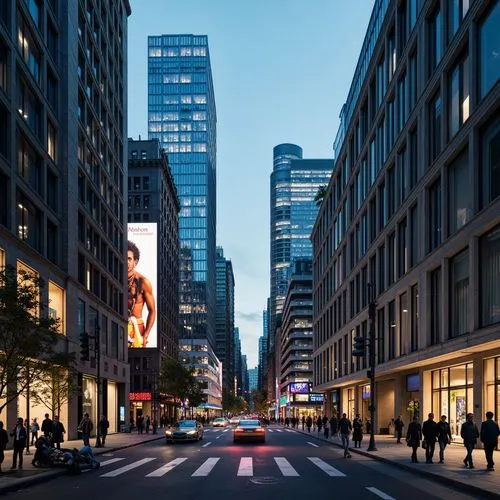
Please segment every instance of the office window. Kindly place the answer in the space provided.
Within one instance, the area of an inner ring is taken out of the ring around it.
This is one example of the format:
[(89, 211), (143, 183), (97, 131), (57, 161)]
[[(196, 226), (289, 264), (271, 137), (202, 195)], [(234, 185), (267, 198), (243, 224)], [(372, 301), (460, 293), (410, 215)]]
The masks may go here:
[(394, 165), (391, 165), (387, 170), (387, 214), (389, 219), (394, 215), (396, 208), (396, 198), (397, 194), (396, 177), (396, 173)]
[(450, 42), (457, 31), (459, 27), (469, 8), (470, 0), (448, 0), (448, 30), (447, 28), (448, 36), (448, 43)]
[(500, 226), (496, 226), (493, 230), (483, 236), (480, 240), (480, 258), (479, 262), (480, 270), (480, 323), (482, 327), (500, 322)]
[(47, 151), (51, 159), (55, 162), (57, 161), (56, 158), (56, 131), (54, 125), (50, 122), (52, 121), (48, 121), (47, 124)]
[(404, 71), (398, 82), (397, 93), (398, 109), (397, 132), (399, 133), (405, 125), (407, 119), (408, 113), (408, 99), (407, 95), (408, 91), (407, 76)]
[(8, 81), (8, 68), (9, 54), (9, 50), (1, 38), (0, 41), (0, 87), (3, 91), (7, 91)]
[(402, 149), (398, 152), (397, 163), (398, 169), (397, 182), (398, 186), (397, 205), (398, 207), (405, 199), (408, 194), (409, 190), (408, 180), (409, 182), (408, 162), (406, 146), (405, 144)]
[(399, 303), (400, 307), (399, 314), (399, 337), (400, 355), (404, 355), (409, 353), (411, 349), (410, 329), (409, 324), (410, 314), (409, 310), (408, 297), (408, 293), (406, 292), (401, 294)]
[(450, 333), (449, 331), (450, 338), (465, 334), (469, 331), (468, 324), (468, 309), (469, 277), (469, 255), (467, 249), (451, 259), (450, 264)]
[(386, 279), (385, 272), (385, 245), (381, 245), (378, 250), (378, 260), (379, 264), (378, 271), (379, 269), (378, 282), (378, 293), (380, 294), (384, 292), (385, 290)]
[(385, 362), (385, 344), (384, 340), (386, 332), (385, 327), (385, 310), (382, 308), (377, 311), (377, 336), (376, 334), (377, 342), (377, 361), (379, 364)]
[(25, 241), (37, 251), (41, 253), (42, 247), (42, 213), (32, 204), (28, 198), (19, 191), (17, 192), (16, 215), (16, 222), (18, 238)]
[(143, 185), (143, 190), (149, 190), (150, 188), (150, 180), (149, 176), (144, 176), (142, 177)]
[(417, 183), (419, 177), (418, 172), (418, 161), (419, 157), (417, 128), (415, 128), (410, 131), (409, 138), (409, 181), (409, 190), (413, 189)]
[(395, 343), (396, 339), (396, 307), (394, 299), (393, 301), (389, 302), (388, 333), (388, 359), (390, 360), (395, 358), (396, 354), (396, 347)]
[(412, 31), (416, 24), (417, 19), (418, 15), (418, 4), (419, 0), (409, 0), (409, 9), (408, 7), (409, 23), (410, 31)]
[(19, 133), (18, 138), (18, 173), (30, 187), (41, 194), (43, 185), (42, 180), (42, 160), (36, 153), (33, 147), (27, 141), (24, 136)]
[(18, 49), (22, 57), (34, 79), (39, 85), (41, 82), (41, 74), (40, 70), (41, 60), (41, 53), (34, 39), (26, 22), (18, 11)]
[(431, 336), (430, 341), (431, 345), (439, 344), (441, 337), (441, 328), (442, 306), (441, 274), (441, 268), (439, 267), (431, 272), (430, 277), (430, 283), (431, 293), (430, 299), (431, 311), (430, 324), (431, 328), (430, 330)]
[(405, 217), (399, 224), (398, 227), (398, 277), (404, 276), (408, 270), (408, 254), (407, 221)]
[(449, 234), (452, 234), (462, 227), (471, 219), (473, 206), (472, 205), (472, 196), (471, 183), (469, 178), (468, 149), (465, 149), (453, 162), (449, 167), (449, 222)]
[(410, 267), (415, 266), (419, 261), (418, 243), (420, 239), (420, 234), (418, 222), (418, 205), (416, 204), (410, 208)]
[(387, 131), (386, 135), (387, 141), (387, 152), (389, 153), (392, 149), (395, 139), (395, 106), (394, 99), (392, 99), (387, 102), (387, 116), (386, 123)]
[(414, 352), (418, 350), (418, 332), (419, 310), (419, 296), (418, 285), (411, 286), (411, 311), (410, 309), (411, 317), (411, 322), (410, 326), (411, 332), (411, 342), (410, 344), (411, 352)]
[(387, 40), (387, 51), (388, 49), (387, 58), (388, 82), (390, 82), (396, 70), (397, 58), (396, 48), (395, 33), (394, 26), (389, 33)]
[(430, 159), (429, 164), (432, 164), (441, 151), (441, 132), (442, 110), (442, 102), (440, 93), (437, 93), (429, 104), (429, 125), (428, 130), (429, 134), (428, 138)]
[(469, 117), (469, 108), (470, 104), (469, 91), (469, 63), (468, 54), (464, 54), (452, 69), (449, 75), (449, 103), (448, 126), (450, 138), (454, 136)]
[(413, 110), (416, 104), (418, 95), (418, 90), (417, 67), (418, 69), (417, 60), (417, 53), (416, 51), (409, 55), (408, 61), (409, 83), (408, 91), (409, 109), (410, 113)]
[(498, 119), (488, 125), (482, 134), (481, 149), (481, 165), (480, 170), (482, 191), (481, 189), (481, 204), (483, 208), (495, 199), (500, 196), (500, 120)]
[(385, 66), (385, 55), (383, 55), (382, 58), (377, 66), (376, 73), (376, 78), (377, 100), (377, 108), (381, 106), (386, 90), (386, 82), (384, 66)]
[(394, 283), (396, 279), (397, 267), (397, 257), (396, 238), (396, 234), (397, 233), (393, 232), (389, 235), (388, 240), (388, 284), (389, 286)]
[(480, 98), (484, 97), (500, 78), (500, 66), (499, 62), (500, 46), (500, 0), (496, 0), (489, 11), (486, 17), (479, 28), (479, 53), (480, 57), (479, 62), (480, 94)]
[(439, 178), (429, 189), (428, 224), (428, 234), (429, 240), (428, 249), (431, 251), (441, 244), (442, 239), (442, 205), (441, 182)]
[(408, 18), (407, 5), (406, 1), (402, 1), (398, 7), (397, 13), (398, 25), (398, 52), (399, 56), (403, 51), (408, 37)]
[(379, 229), (382, 230), (385, 226), (387, 222), (387, 201), (385, 184), (383, 181), (378, 188), (378, 193), (379, 215)]
[(10, 206), (8, 210), (8, 202), (9, 198), (8, 194), (10, 190), (10, 186), (9, 179), (4, 175), (0, 171), (0, 224), (6, 227), (10, 227)]
[(428, 35), (429, 55), (428, 59), (429, 65), (429, 77), (432, 76), (434, 70), (438, 65), (442, 57), (442, 18), (440, 10), (438, 8), (427, 21), (428, 29)]

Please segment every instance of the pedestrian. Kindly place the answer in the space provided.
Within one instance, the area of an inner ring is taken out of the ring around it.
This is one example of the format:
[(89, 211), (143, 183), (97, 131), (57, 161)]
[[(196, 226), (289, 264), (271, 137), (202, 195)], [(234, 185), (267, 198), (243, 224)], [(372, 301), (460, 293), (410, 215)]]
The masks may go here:
[(65, 429), (63, 424), (59, 421), (59, 419), (58, 415), (55, 415), (53, 419), (52, 434), (53, 442), (58, 450), (59, 448), (60, 450), (60, 444), (65, 441), (64, 440)]
[(442, 464), (444, 463), (444, 451), (447, 445), (451, 443), (452, 437), (451, 430), (450, 426), (446, 420), (447, 419), (446, 415), (442, 415), (441, 420), (437, 423), (438, 429), (439, 459), (440, 457), (439, 463)]
[(323, 423), (324, 431), (324, 436), (327, 440), (329, 438), (330, 426), (330, 424), (328, 419), (325, 415), (324, 425)]
[(10, 435), (14, 437), (13, 448), (13, 463), (11, 469), (17, 469), (17, 461), (19, 457), (19, 469), (23, 469), (23, 451), (26, 446), (27, 440), (27, 432), (23, 422), (24, 422), (23, 418), (19, 417), (16, 425), (13, 429)]
[(313, 422), (311, 417), (309, 414), (306, 419), (306, 423), (307, 429), (310, 434), (311, 431), (311, 427)]
[(33, 446), (35, 441), (38, 439), (38, 433), (40, 429), (40, 427), (37, 421), (36, 417), (32, 419), (32, 420), (30, 428), (31, 436), (31, 445)]
[(356, 416), (354, 420), (353, 421), (353, 433), (352, 438), (354, 442), (355, 446), (355, 448), (361, 448), (361, 442), (363, 438), (363, 423), (361, 417), (360, 419), (360, 414), (356, 414)]
[(472, 453), (477, 442), (477, 438), (479, 437), (479, 432), (477, 427), (474, 421), (474, 415), (471, 413), (467, 413), (466, 421), (462, 424), (460, 434), (463, 439), (464, 445), (467, 451), (467, 454), (463, 461), (466, 468), (468, 467), (472, 470), (474, 467), (473, 462)]
[(305, 415), (302, 415), (301, 421), (302, 427), (302, 431), (304, 431), (306, 419)]
[(394, 426), (396, 434), (397, 442), (397, 444), (401, 444), (401, 440), (403, 432), (404, 427), (404, 423), (400, 414), (394, 422)]
[(422, 444), (426, 451), (426, 464), (433, 464), (433, 457), (435, 449), (436, 440), (438, 436), (439, 430), (437, 424), (434, 420), (434, 416), (433, 412), (428, 414), (428, 419), (423, 423), (422, 430), (423, 437), (426, 445)]
[(98, 423), (98, 429), (101, 441), (101, 446), (104, 447), (109, 427), (109, 422), (105, 416), (106, 415), (101, 415), (100, 419)]
[(146, 419), (146, 425), (145, 427), (146, 433), (149, 433), (149, 430), (151, 421), (149, 416), (147, 416)]
[(4, 452), (7, 446), (9, 439), (7, 431), (4, 429), (4, 425), (3, 421), (0, 421), (0, 475), (2, 472), (2, 464), (4, 460), (5, 457)]
[(342, 413), (342, 417), (339, 421), (339, 431), (341, 436), (343, 449), (344, 449), (344, 458), (351, 458), (349, 451), (349, 436), (352, 430), (352, 425), (350, 421), (347, 417), (346, 413)]
[(48, 413), (45, 414), (45, 419), (43, 420), (41, 430), (46, 438), (50, 438), (50, 435), (52, 431), (52, 421), (49, 417)]
[(498, 437), (500, 433), (499, 425), (493, 419), (494, 414), (489, 410), (486, 414), (486, 420), (482, 422), (481, 426), (480, 437), (482, 443), (483, 443), (485, 455), (487, 463), (487, 471), (494, 471), (493, 452), (498, 443)]
[(331, 417), (330, 422), (330, 431), (332, 438), (337, 437), (338, 437), (338, 420), (336, 414), (335, 414)]
[(80, 424), (78, 428), (78, 431), (82, 433), (82, 437), (84, 445), (85, 446), (90, 446), (90, 436), (93, 429), (93, 424), (90, 418), (88, 413), (85, 413)]
[(321, 416), (318, 416), (316, 422), (317, 429), (318, 435), (321, 431), (321, 430), (323, 422)]
[(420, 446), (420, 444), (422, 437), (422, 431), (420, 423), (418, 421), (418, 417), (414, 416), (408, 427), (406, 439), (407, 445), (412, 448), (412, 452), (411, 459), (412, 463), (418, 463), (417, 454), (417, 450)]

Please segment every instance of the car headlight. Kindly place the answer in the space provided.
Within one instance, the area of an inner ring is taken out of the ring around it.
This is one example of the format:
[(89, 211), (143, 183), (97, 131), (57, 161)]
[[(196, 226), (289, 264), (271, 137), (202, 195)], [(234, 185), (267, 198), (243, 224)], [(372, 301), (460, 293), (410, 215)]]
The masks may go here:
[(168, 430), (166, 430), (165, 433), (165, 435), (170, 436), (172, 435), (172, 431)]
[(197, 431), (195, 430), (191, 430), (193, 431), (189, 431), (187, 434), (189, 435), (193, 435), (197, 433)]

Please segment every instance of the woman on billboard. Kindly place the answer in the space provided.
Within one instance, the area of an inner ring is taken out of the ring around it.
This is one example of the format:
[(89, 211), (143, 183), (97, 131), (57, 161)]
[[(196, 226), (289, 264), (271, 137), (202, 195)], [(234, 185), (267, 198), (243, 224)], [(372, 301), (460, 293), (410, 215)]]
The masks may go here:
[[(156, 317), (155, 301), (150, 280), (136, 270), (140, 257), (140, 252), (136, 244), (129, 240), (127, 256), (128, 278), (128, 346), (136, 348), (143, 347), (147, 347), (148, 337), (154, 324)], [(143, 316), (144, 304), (147, 305), (148, 315), (145, 323)]]

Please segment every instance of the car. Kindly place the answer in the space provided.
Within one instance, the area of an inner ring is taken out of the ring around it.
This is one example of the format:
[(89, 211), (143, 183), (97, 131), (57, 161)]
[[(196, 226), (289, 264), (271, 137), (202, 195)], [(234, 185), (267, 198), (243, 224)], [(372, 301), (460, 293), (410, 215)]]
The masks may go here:
[(240, 421), (240, 417), (234, 416), (229, 419), (229, 424), (232, 425), (238, 425)]
[(243, 441), (255, 441), (265, 443), (265, 435), (266, 435), (264, 427), (260, 424), (259, 420), (240, 420), (237, 426), (233, 430), (233, 442), (235, 443)]
[(219, 417), (214, 420), (212, 426), (215, 427), (226, 427), (228, 424), (228, 422), (226, 418), (223, 418)]
[(174, 425), (165, 430), (165, 435), (167, 444), (172, 443), (178, 442), (193, 441), (197, 441), (203, 439), (203, 434), (204, 430), (202, 424), (194, 420), (181, 420)]

